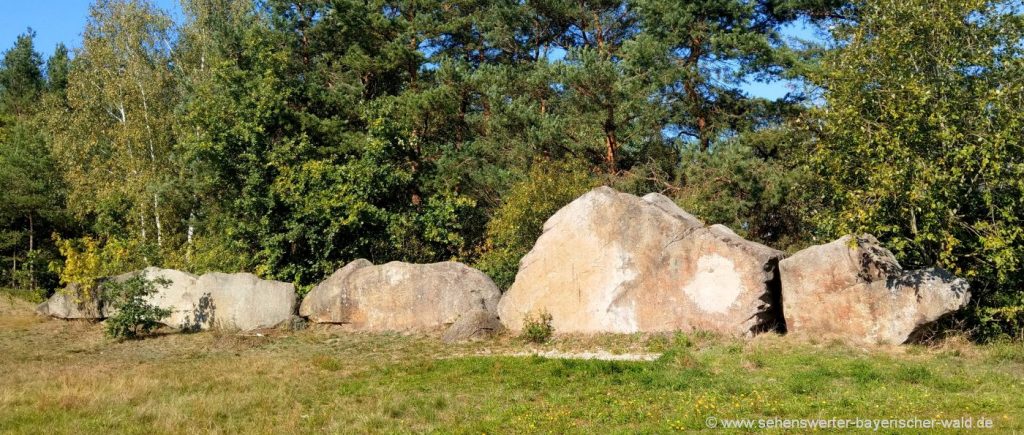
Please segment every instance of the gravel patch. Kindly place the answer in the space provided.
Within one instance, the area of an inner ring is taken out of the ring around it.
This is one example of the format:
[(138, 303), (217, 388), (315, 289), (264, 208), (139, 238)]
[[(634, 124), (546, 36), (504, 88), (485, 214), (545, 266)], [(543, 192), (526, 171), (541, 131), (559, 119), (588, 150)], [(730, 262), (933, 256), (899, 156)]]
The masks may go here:
[(533, 352), (522, 352), (510, 354), (508, 356), (536, 356), (554, 359), (572, 359), (593, 360), (616, 361), (653, 361), (659, 358), (662, 354), (652, 353), (625, 353), (617, 354), (601, 350), (590, 352), (565, 352), (554, 350), (549, 351)]

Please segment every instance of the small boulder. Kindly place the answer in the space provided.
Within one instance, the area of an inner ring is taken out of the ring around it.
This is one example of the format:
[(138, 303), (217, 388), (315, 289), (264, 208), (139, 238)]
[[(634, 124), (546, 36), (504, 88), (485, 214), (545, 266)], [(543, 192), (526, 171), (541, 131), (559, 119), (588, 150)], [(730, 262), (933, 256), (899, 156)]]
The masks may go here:
[(929, 269), (907, 272), (903, 270), (891, 252), (881, 246), (872, 235), (846, 236), (827, 244), (809, 247), (780, 262), (783, 299), (787, 330), (790, 334), (838, 339), (857, 344), (901, 344), (907, 342), (918, 331), (946, 314), (964, 307), (970, 298), (968, 283), (940, 269)]
[(521, 331), (526, 314), (545, 311), (551, 314), (554, 330), (565, 333), (623, 333), (686, 330), (706, 330), (741, 336), (772, 329), (781, 319), (776, 265), (784, 253), (746, 240), (722, 225), (706, 226), (662, 194), (652, 193), (642, 198), (599, 186), (556, 212), (544, 225), (543, 232), (532, 249), (522, 260), (514, 283), (501, 299), (498, 312), (503, 324), (511, 331)]
[(77, 284), (71, 284), (67, 288), (58, 290), (48, 299), (36, 306), (36, 313), (62, 319), (82, 319), (99, 320), (105, 318), (103, 302), (97, 290), (90, 294), (81, 290)]
[(314, 322), (343, 324), (352, 330), (371, 331), (427, 331), (453, 324), (466, 314), (476, 310), (495, 312), (500, 292), (491, 279), (481, 272), (458, 262), (445, 262), (429, 264), (415, 264), (396, 262), (373, 266), (364, 260), (356, 260), (338, 271), (312, 291), (300, 312)]
[(446, 343), (450, 343), (462, 341), (478, 340), (490, 338), (498, 334), (504, 329), (499, 318), (494, 312), (483, 309), (475, 309), (460, 316), (457, 321), (450, 326), (442, 336), (442, 340)]

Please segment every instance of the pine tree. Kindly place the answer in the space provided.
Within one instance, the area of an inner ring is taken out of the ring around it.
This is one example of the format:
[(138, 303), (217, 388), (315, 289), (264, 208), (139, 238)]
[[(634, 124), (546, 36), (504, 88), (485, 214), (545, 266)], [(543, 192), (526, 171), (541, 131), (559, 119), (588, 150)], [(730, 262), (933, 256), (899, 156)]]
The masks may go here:
[(10, 287), (28, 290), (35, 297), (41, 296), (39, 289), (52, 285), (45, 263), (53, 258), (54, 251), (48, 237), (62, 211), (60, 176), (50, 155), (37, 115), (44, 86), (41, 57), (34, 49), (34, 33), (30, 30), (18, 37), (14, 47), (6, 51), (0, 64), (0, 187), (0, 249), (6, 264), (10, 265), (8, 277)]
[(63, 43), (58, 43), (51, 57), (47, 59), (46, 66), (46, 88), (48, 92), (55, 93), (66, 98), (66, 91), (68, 83), (68, 78), (71, 65), (71, 61), (69, 51)]
[(4, 112), (14, 116), (24, 115), (33, 112), (35, 105), (44, 86), (44, 81), (41, 68), (42, 64), (41, 55), (35, 51), (33, 42), (35, 34), (30, 28), (26, 33), (19, 35), (13, 47), (5, 52), (0, 67), (0, 106)]

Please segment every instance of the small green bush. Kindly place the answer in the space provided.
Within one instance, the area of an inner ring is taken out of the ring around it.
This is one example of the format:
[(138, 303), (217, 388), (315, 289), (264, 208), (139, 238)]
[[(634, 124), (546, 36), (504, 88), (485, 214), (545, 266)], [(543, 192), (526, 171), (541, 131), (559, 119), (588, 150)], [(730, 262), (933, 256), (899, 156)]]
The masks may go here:
[(529, 342), (536, 343), (543, 343), (548, 341), (554, 333), (554, 329), (552, 325), (553, 316), (545, 310), (538, 313), (534, 314), (527, 314), (524, 318), (524, 326), (522, 334), (522, 338)]
[(106, 333), (109, 337), (117, 339), (127, 339), (136, 338), (147, 334), (160, 325), (159, 320), (171, 314), (170, 310), (157, 307), (147, 302), (146, 297), (157, 292), (157, 286), (166, 287), (171, 282), (163, 278), (148, 280), (144, 272), (121, 282), (108, 282), (103, 285), (103, 293), (109, 304), (116, 309), (116, 313), (109, 317), (106, 322)]

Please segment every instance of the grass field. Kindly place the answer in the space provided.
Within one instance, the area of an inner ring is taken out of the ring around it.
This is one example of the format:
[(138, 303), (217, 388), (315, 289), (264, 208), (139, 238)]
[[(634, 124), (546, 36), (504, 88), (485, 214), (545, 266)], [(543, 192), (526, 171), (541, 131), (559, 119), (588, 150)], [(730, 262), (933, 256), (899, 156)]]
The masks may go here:
[[(938, 345), (859, 349), (832, 343), (798, 342), (791, 338), (768, 335), (745, 341), (700, 334), (559, 337), (544, 346), (527, 345), (512, 337), (463, 345), (443, 345), (437, 337), (344, 333), (324, 328), (251, 335), (229, 333), (165, 334), (142, 340), (116, 343), (103, 338), (101, 324), (48, 320), (32, 314), (30, 304), (0, 294), (0, 433), (176, 433), (441, 432), (505, 433), (532, 432), (672, 432), (705, 429), (707, 419), (755, 418), (991, 418), (997, 432), (1024, 431), (1024, 348), (1020, 343), (979, 346), (952, 339)], [(564, 352), (602, 349), (615, 353), (655, 352), (663, 355), (653, 362), (552, 359), (516, 354), (556, 349)]]

